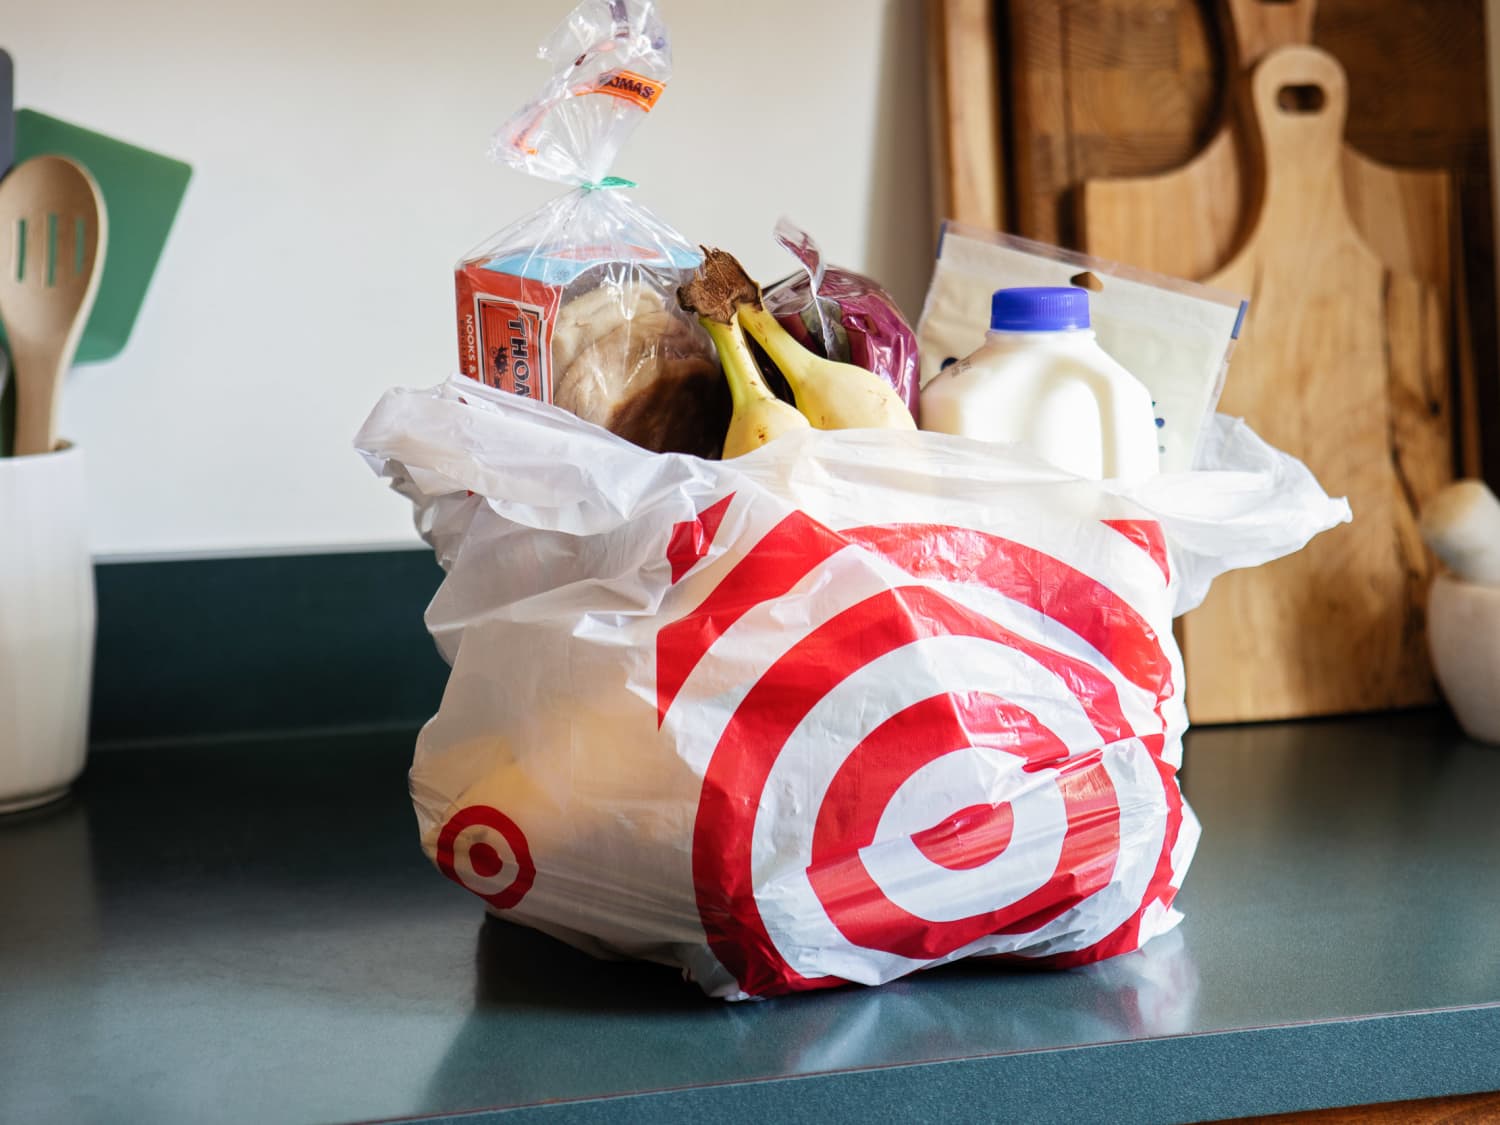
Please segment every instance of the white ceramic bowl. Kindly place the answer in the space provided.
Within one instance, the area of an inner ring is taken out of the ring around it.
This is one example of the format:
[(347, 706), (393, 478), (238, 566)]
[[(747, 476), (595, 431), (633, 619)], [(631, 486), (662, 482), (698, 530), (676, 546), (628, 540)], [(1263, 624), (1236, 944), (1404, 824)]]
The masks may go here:
[(1500, 587), (1470, 584), (1443, 573), (1434, 580), (1429, 600), (1428, 619), (1429, 645), (1438, 682), (1464, 730), (1476, 740), (1500, 744)]

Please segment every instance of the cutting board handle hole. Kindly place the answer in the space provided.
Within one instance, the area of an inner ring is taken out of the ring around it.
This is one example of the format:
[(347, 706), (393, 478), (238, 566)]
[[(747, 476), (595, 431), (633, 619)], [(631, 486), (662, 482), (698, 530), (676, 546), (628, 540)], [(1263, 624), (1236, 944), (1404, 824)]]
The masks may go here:
[(1311, 115), (1320, 112), (1326, 103), (1326, 94), (1321, 86), (1314, 84), (1290, 84), (1281, 87), (1276, 94), (1277, 105), (1285, 113), (1297, 115)]
[(1072, 286), (1099, 293), (1104, 287), (1102, 282), (1093, 272), (1085, 271), (1075, 275), (1069, 279)]

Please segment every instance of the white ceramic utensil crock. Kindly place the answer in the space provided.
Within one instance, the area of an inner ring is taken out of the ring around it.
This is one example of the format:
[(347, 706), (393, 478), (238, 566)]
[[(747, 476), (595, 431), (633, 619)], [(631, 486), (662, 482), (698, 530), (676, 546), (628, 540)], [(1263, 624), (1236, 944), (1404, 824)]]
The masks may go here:
[(95, 589), (88, 534), (84, 459), (80, 450), (64, 443), (55, 452), (0, 459), (0, 814), (32, 807), (62, 796), (82, 770), (85, 757), (95, 632)]

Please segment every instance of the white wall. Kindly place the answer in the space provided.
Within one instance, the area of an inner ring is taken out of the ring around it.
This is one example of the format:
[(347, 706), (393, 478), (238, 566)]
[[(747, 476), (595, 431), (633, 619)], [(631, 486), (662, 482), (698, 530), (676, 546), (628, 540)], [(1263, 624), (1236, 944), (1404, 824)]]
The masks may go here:
[[(17, 102), (191, 162), (195, 176), (128, 349), (116, 362), (76, 369), (67, 388), (62, 427), (90, 456), (95, 549), (105, 557), (316, 550), (414, 542), (407, 510), (356, 458), (349, 440), (385, 386), (435, 384), (454, 366), (452, 264), (461, 253), (556, 192), (487, 160), (488, 135), (547, 78), (534, 46), (572, 6), (560, 0), (0, 0), (0, 43), (16, 58)], [(834, 260), (881, 276), (914, 318), (931, 265), (922, 0), (662, 0), (676, 54), (676, 77), (616, 169), (641, 184), (637, 195), (694, 240), (726, 246), (766, 279), (789, 270), (769, 231), (782, 211), (809, 228)]]

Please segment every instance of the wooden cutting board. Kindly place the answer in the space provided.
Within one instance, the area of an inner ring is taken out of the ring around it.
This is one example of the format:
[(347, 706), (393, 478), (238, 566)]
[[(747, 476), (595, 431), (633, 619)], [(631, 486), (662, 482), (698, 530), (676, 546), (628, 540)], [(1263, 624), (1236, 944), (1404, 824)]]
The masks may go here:
[[(1256, 146), (1247, 141), (1255, 123), (1243, 115), (1227, 115), (1207, 145), (1188, 163), (1160, 175), (1085, 181), (1078, 198), (1081, 245), (1091, 252), (1175, 276), (1204, 279), (1225, 263), (1243, 241), (1253, 217), (1251, 201)], [(1452, 286), (1452, 182), (1448, 171), (1397, 168), (1375, 161), (1344, 144), (1341, 156), (1346, 202), (1360, 235), (1390, 268), (1421, 277), (1437, 288), (1447, 308)], [(1310, 44), (1317, 0), (1220, 0), (1233, 71), (1246, 74), (1267, 53), (1281, 46)], [(1468, 445), (1477, 448), (1477, 435)]]
[[(1486, 475), (1500, 488), (1500, 384), (1495, 378), (1494, 317), (1468, 313), (1491, 308), (1494, 289), (1483, 35), (1483, 0), (1073, 0), (1007, 0), (999, 36), (1006, 44), (998, 103), (1007, 144), (1003, 157), (977, 133), (948, 155), (956, 174), (973, 183), (972, 166), (1004, 168), (1008, 229), (1028, 237), (1083, 248), (1078, 205), (1089, 179), (1154, 175), (1202, 156), (1225, 189), (1212, 194), (1216, 215), (1186, 217), (1194, 236), (1185, 238), (1174, 220), (1161, 238), (1138, 229), (1128, 213), (1121, 237), (1147, 249), (1127, 258), (1200, 279), (1226, 262), (1252, 218), (1239, 184), (1254, 171), (1242, 161), (1243, 135), (1223, 122), (1237, 108), (1231, 80), (1273, 47), (1318, 40), (1347, 66), (1351, 97), (1346, 175), (1351, 210), (1365, 240), (1391, 265), (1434, 281), (1449, 307), (1450, 359), (1457, 382), (1460, 463), (1466, 476)], [(948, 58), (947, 85), (956, 90), (990, 89), (990, 73), (968, 62), (973, 50)], [(943, 217), (967, 218), (963, 197), (943, 196)], [(931, 0), (943, 9), (975, 0)], [(1103, 248), (1112, 235), (1095, 233), (1094, 244)], [(1364, 159), (1359, 153), (1375, 154), (1390, 166)]]
[[(1089, 251), (1251, 294), (1250, 310), (1219, 410), (1244, 417), (1266, 440), (1302, 458), (1331, 495), (1348, 495), (1355, 518), (1285, 560), (1220, 578), (1205, 604), (1182, 620), (1189, 711), (1196, 722), (1226, 722), (1360, 711), (1429, 702), (1434, 696), (1423, 631), (1422, 597), (1431, 563), (1415, 527), (1419, 504), (1453, 476), (1445, 291), (1448, 234), (1434, 232), (1435, 213), (1446, 223), (1447, 193), (1442, 173), (1396, 173), (1345, 151), (1342, 142), (1348, 95), (1343, 70), (1332, 56), (1309, 46), (1286, 46), (1267, 53), (1250, 75), (1245, 134), (1258, 134), (1250, 192), (1250, 224), (1227, 266), (1213, 261), (1237, 242), (1223, 231), (1241, 220), (1222, 203), (1222, 137), (1188, 167), (1161, 178), (1087, 185), (1083, 199)], [(1374, 249), (1360, 231), (1382, 231), (1382, 245)]]

